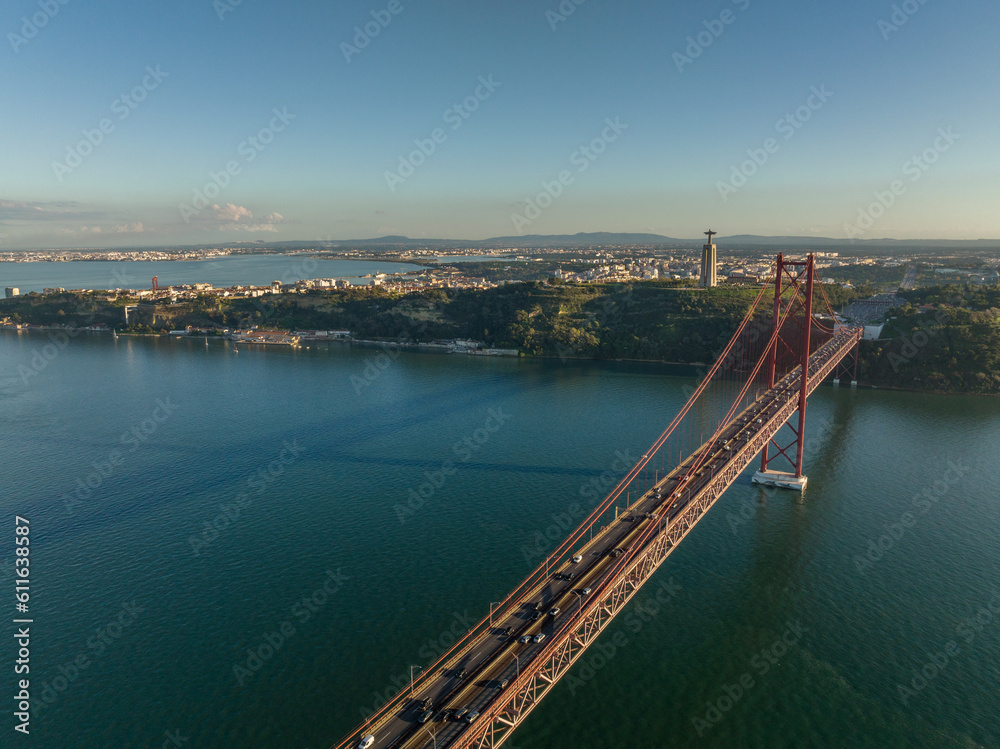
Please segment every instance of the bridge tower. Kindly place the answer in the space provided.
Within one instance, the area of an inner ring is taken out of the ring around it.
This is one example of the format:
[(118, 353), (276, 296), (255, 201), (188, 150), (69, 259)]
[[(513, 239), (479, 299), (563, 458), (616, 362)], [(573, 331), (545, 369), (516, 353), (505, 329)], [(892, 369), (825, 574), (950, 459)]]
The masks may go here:
[[(803, 491), (807, 483), (807, 477), (802, 474), (805, 419), (807, 403), (815, 264), (814, 255), (809, 254), (804, 261), (788, 260), (779, 252), (776, 269), (772, 333), (779, 324), (783, 301), (790, 295), (786, 305), (797, 305), (802, 311), (801, 317), (796, 309), (786, 310), (786, 318), (768, 353), (767, 371), (769, 388), (775, 387), (775, 372), (777, 359), (782, 353), (795, 355), (801, 368), (800, 384), (796, 425), (789, 420), (787, 425), (795, 437), (783, 447), (777, 440), (777, 434), (764, 447), (761, 454), (761, 466), (751, 479), (755, 483)], [(781, 455), (792, 465), (793, 473), (769, 470), (769, 462)], [(769, 454), (772, 444), (776, 454)]]

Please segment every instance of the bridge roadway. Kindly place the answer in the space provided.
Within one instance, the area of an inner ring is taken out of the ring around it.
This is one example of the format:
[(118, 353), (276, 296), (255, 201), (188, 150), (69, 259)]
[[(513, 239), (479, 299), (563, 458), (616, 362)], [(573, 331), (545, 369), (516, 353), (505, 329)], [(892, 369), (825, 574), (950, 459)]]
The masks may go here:
[[(619, 556), (635, 556), (640, 550), (631, 548), (634, 540), (641, 537), (645, 546), (657, 535), (646, 532), (654, 522), (662, 529), (684, 511), (720, 474), (738, 460), (740, 472), (760, 453), (758, 447), (748, 456), (747, 449), (765, 430), (773, 436), (797, 406), (801, 370), (798, 366), (736, 416), (724, 430), (699, 448), (575, 553), (584, 557), (577, 564), (568, 559), (550, 569), (551, 573), (522, 596), (497, 615), (495, 622), (422, 683), (412, 696), (406, 689), (377, 723), (356, 729), (337, 749), (357, 746), (365, 735), (374, 735), (373, 749), (409, 749), (452, 746), (460, 740), (466, 746), (479, 726), (464, 719), (442, 718), (443, 711), (463, 709), (482, 713), (507, 695), (502, 694), (526, 666), (544, 654), (555, 638), (574, 625), (574, 615), (620, 570)], [(860, 337), (858, 330), (845, 329), (810, 356), (808, 393), (816, 388)], [(434, 715), (423, 723), (419, 722), (426, 698)], [(540, 643), (534, 643), (534, 635), (545, 635)], [(618, 556), (609, 553), (616, 549), (624, 550)], [(780, 412), (789, 412), (777, 422)], [(558, 607), (558, 615), (548, 613)], [(700, 463), (693, 474), (690, 469)]]

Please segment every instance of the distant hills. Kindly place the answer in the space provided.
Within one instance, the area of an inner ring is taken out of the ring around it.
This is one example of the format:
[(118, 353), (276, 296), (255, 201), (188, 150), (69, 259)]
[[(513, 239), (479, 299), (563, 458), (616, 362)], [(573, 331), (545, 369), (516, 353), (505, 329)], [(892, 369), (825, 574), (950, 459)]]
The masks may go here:
[[(169, 245), (116, 247), (115, 250), (191, 250), (221, 247), (238, 247), (247, 250), (267, 250), (280, 251), (332, 248), (362, 248), (392, 250), (415, 250), (522, 249), (532, 249), (638, 245), (655, 245), (687, 249), (701, 247), (706, 237), (683, 239), (652, 233), (612, 232), (582, 232), (575, 234), (500, 236), (479, 240), (427, 238), (412, 238), (400, 235), (391, 235), (373, 238), (334, 240), (298, 240), (271, 242), (256, 240), (185, 246)], [(929, 239), (925, 240), (881, 238), (851, 241), (845, 238), (806, 236), (765, 236), (744, 234), (714, 237), (722, 252), (730, 250), (749, 250), (756, 247), (787, 248), (797, 250), (830, 248), (857, 255), (864, 255), (866, 251), (883, 250), (955, 249), (959, 250), (1000, 249), (1000, 239), (953, 240), (947, 239)], [(101, 250), (106, 248), (89, 247), (76, 249)], [(27, 248), (9, 248), (21, 252)]]
[[(705, 238), (685, 239), (650, 233), (606, 232), (580, 233), (575, 234), (501, 236), (478, 240), (413, 238), (395, 235), (366, 239), (335, 240), (328, 242), (289, 242), (267, 243), (269, 247), (380, 247), (441, 249), (476, 248), (526, 248), (582, 247), (606, 245), (662, 245), (696, 247), (704, 244)], [(932, 239), (928, 240), (901, 240), (888, 238), (857, 240), (853, 243), (848, 239), (810, 236), (765, 236), (745, 235), (717, 236), (714, 241), (721, 246), (764, 246), (806, 249), (826, 247), (885, 248), (904, 247), (963, 248), (1000, 248), (1000, 239), (959, 240)]]

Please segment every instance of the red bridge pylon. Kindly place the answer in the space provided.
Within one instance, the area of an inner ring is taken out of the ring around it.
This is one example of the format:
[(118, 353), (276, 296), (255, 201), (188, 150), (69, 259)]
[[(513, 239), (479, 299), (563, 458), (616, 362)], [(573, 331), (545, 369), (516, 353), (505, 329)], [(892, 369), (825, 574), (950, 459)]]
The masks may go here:
[[(778, 359), (796, 357), (802, 374), (798, 379), (799, 395), (796, 425), (789, 419), (787, 426), (794, 437), (784, 446), (779, 441), (780, 431), (766, 444), (761, 454), (761, 466), (751, 480), (755, 483), (803, 491), (807, 483), (807, 477), (803, 475), (803, 450), (809, 374), (808, 370), (813, 319), (813, 294), (815, 271), (814, 256), (810, 253), (804, 261), (787, 260), (779, 252), (776, 269), (772, 331), (784, 320), (768, 352), (768, 387), (782, 386), (774, 380)], [(779, 456), (784, 457), (793, 469), (793, 473), (769, 470), (769, 462)], [(773, 445), (776, 454), (769, 453)]]

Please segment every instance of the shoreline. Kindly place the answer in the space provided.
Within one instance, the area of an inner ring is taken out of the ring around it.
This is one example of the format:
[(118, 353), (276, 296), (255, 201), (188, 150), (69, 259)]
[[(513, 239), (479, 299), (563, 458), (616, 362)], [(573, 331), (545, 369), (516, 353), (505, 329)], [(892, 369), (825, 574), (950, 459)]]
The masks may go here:
[[(488, 354), (453, 351), (441, 344), (387, 341), (380, 341), (369, 339), (331, 339), (327, 340), (309, 340), (308, 344), (330, 343), (353, 344), (363, 348), (381, 348), (394, 347), (415, 353), (456, 353), (494, 358), (516, 358), (520, 360), (591, 362), (596, 363), (623, 363), (652, 364), (693, 369), (707, 366), (702, 363), (687, 363), (640, 359), (605, 359), (589, 357), (564, 357), (542, 354), (536, 355), (519, 352), (515, 354)], [(47, 331), (59, 331), (76, 336), (82, 333), (108, 334), (115, 332), (117, 336), (142, 337), (159, 337), (173, 339), (213, 339), (232, 343), (230, 338), (223, 336), (171, 336), (167, 333), (151, 332), (125, 332), (106, 329), (72, 328), (52, 326), (37, 326), (30, 328), (16, 328), (0, 325), (0, 331), (7, 333), (27, 333)], [(877, 385), (859, 382), (855, 389), (947, 396), (954, 395), (993, 398), (1000, 397), (1000, 394), (962, 391), (947, 391), (905, 388), (888, 385)], [(248, 341), (237, 341), (247, 346), (260, 345), (265, 351), (269, 346)], [(835, 387), (831, 382), (824, 382), (819, 386)], [(695, 371), (688, 375), (674, 374), (670, 376), (696, 376)], [(842, 383), (838, 387), (842, 389), (853, 389)]]

